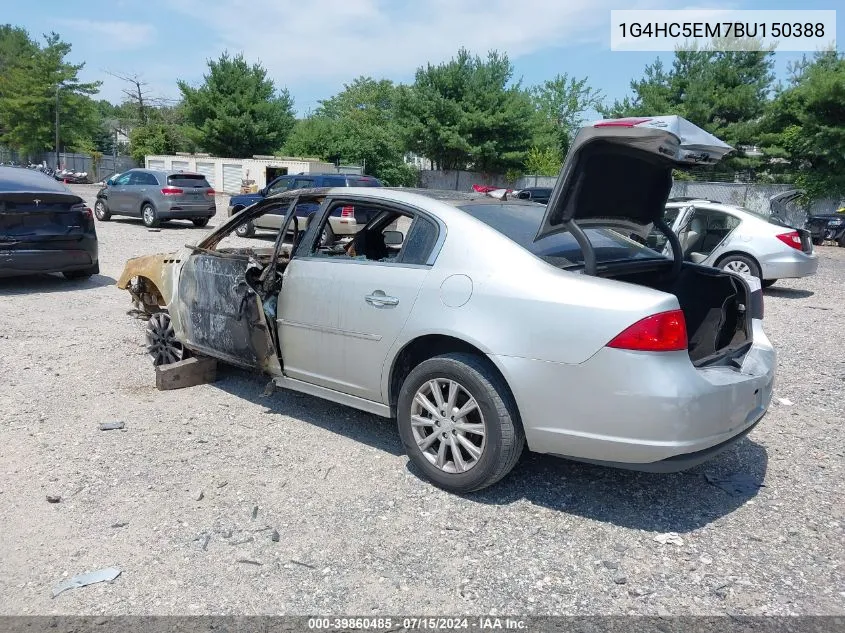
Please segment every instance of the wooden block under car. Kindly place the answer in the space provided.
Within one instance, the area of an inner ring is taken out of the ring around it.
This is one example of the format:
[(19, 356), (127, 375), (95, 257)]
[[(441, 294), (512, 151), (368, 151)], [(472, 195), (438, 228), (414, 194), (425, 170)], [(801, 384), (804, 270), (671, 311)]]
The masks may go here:
[(184, 388), (214, 382), (216, 378), (217, 360), (210, 358), (192, 357), (187, 359), (173, 363), (156, 367), (156, 386), (158, 390), (170, 390)]

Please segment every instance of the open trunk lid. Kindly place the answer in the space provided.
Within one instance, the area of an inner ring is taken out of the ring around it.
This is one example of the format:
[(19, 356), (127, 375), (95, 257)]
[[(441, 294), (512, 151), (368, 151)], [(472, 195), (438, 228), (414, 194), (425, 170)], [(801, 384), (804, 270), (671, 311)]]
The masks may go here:
[(69, 192), (48, 192), (40, 191), (35, 193), (25, 192), (0, 192), (0, 248), (9, 248), (41, 242), (64, 240), (82, 239), (92, 223), (90, 211), (80, 197)]
[(576, 136), (564, 163), (535, 240), (572, 228), (573, 222), (581, 226), (594, 225), (619, 226), (635, 230), (643, 230), (663, 217), (664, 208), (672, 186), (672, 169), (676, 167), (716, 163), (733, 148), (714, 136), (678, 116), (649, 117), (603, 120), (582, 128)]

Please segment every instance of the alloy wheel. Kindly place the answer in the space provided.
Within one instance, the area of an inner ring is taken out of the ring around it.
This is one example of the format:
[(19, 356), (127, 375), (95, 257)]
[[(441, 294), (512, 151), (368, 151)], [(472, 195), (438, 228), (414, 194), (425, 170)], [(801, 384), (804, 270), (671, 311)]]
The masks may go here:
[(153, 359), (153, 364), (157, 366), (174, 363), (181, 360), (185, 357), (184, 348), (176, 337), (169, 314), (159, 312), (152, 315), (148, 322), (145, 334), (148, 352)]
[(747, 276), (752, 276), (752, 271), (748, 264), (742, 261), (738, 260), (732, 260), (725, 265), (724, 268), (726, 270), (737, 273)]
[(466, 388), (455, 380), (436, 378), (425, 383), (417, 390), (411, 405), (411, 426), (414, 440), (425, 458), (437, 468), (445, 472), (456, 474), (466, 472), (478, 464), (486, 447), (487, 427), (478, 402)]

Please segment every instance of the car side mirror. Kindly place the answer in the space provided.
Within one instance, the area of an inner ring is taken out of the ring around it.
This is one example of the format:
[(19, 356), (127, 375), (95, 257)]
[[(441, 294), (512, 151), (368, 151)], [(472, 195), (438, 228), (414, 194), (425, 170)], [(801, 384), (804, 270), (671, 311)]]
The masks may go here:
[(386, 246), (401, 246), (404, 240), (404, 236), (402, 232), (398, 231), (385, 231), (383, 235), (384, 235), (384, 241)]

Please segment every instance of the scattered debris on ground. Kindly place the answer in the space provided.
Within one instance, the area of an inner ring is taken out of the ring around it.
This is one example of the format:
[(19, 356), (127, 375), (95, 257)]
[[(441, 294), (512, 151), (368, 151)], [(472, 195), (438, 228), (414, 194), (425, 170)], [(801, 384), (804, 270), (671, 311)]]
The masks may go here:
[(51, 504), (56, 504), (61, 502), (61, 496), (57, 495), (47, 495), (46, 498), (47, 502)]
[(78, 575), (57, 584), (53, 589), (53, 597), (56, 597), (65, 591), (70, 589), (83, 587), (102, 582), (111, 582), (117, 578), (122, 572), (121, 568), (114, 567), (110, 567), (92, 572)]
[(121, 430), (125, 429), (126, 425), (124, 421), (113, 421), (99, 424), (98, 428), (100, 431)]
[(683, 546), (684, 542), (682, 538), (678, 534), (674, 532), (670, 532), (656, 535), (653, 540), (661, 544), (670, 544), (679, 546)]

